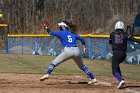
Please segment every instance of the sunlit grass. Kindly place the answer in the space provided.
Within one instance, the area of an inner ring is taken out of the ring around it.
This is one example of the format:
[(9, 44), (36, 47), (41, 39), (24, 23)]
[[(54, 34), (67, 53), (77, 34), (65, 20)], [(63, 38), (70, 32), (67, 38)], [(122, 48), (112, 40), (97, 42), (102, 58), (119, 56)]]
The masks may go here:
[[(45, 56), (31, 55), (27, 55), (9, 54), (0, 54), (0, 72), (3, 73), (19, 73), (40, 74), (44, 74), (47, 69), (50, 63), (55, 57), (51, 56)], [(101, 60), (95, 60), (87, 59), (83, 58), (83, 63), (88, 67), (89, 67), (92, 72), (97, 76), (112, 76), (111, 66), (111, 62), (109, 62)], [(83, 75), (84, 73), (78, 67), (74, 62), (72, 59), (69, 60), (61, 64), (55, 68), (53, 74), (58, 74), (75, 75)], [(128, 64), (123, 64), (125, 63), (121, 64), (122, 73), (125, 77), (126, 78), (137, 80), (140, 80), (140, 65)]]

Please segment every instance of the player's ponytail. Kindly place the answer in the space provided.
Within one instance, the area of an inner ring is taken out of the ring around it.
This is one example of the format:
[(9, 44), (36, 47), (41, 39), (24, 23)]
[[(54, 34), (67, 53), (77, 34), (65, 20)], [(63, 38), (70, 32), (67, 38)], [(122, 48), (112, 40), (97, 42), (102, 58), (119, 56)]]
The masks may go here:
[(77, 30), (77, 25), (74, 25), (73, 23), (66, 21), (62, 21), (68, 25), (67, 29), (70, 30), (70, 31), (75, 33)]

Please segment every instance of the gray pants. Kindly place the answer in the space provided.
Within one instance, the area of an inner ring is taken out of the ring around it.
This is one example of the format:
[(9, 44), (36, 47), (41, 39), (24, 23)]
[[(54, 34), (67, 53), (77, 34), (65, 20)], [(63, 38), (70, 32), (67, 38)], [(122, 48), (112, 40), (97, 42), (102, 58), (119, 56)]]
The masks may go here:
[(81, 56), (81, 53), (79, 48), (77, 47), (65, 47), (63, 52), (52, 61), (51, 63), (57, 66), (58, 65), (61, 63), (62, 63), (67, 60), (71, 58), (73, 58), (73, 59), (80, 69), (82, 70), (84, 66)]

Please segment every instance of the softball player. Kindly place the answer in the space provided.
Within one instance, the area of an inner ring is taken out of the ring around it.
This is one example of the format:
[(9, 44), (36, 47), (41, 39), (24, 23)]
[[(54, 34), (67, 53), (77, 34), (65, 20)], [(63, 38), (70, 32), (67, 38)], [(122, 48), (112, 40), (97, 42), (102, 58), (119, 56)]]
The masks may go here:
[(126, 34), (128, 33), (124, 32), (124, 23), (122, 21), (118, 21), (115, 25), (115, 31), (110, 34), (110, 36), (109, 43), (112, 44), (113, 57), (112, 58), (112, 72), (113, 74), (119, 82), (118, 89), (121, 89), (123, 87), (124, 83), (125, 83), (121, 73), (120, 66), (119, 68), (120, 63), (122, 63), (125, 59), (126, 57), (127, 43), (128, 40), (136, 41), (136, 42), (140, 43), (140, 41), (131, 36), (130, 36)]
[(84, 71), (90, 78), (91, 79), (88, 83), (88, 84), (92, 84), (96, 82), (96, 79), (90, 70), (84, 65), (81, 57), (81, 53), (79, 49), (76, 44), (76, 40), (80, 40), (83, 46), (84, 50), (84, 52), (87, 52), (87, 50), (85, 46), (85, 42), (83, 38), (78, 35), (74, 33), (69, 30), (72, 25), (66, 21), (64, 21), (59, 23), (58, 24), (59, 28), (60, 26), (60, 30), (56, 31), (51, 31), (44, 23), (45, 28), (49, 34), (55, 36), (59, 38), (62, 43), (62, 44), (64, 47), (64, 52), (63, 52), (54, 59), (51, 63), (48, 69), (46, 74), (42, 77), (41, 76), (40, 81), (44, 81), (44, 80), (49, 78), (49, 76), (55, 67), (67, 60), (71, 58), (73, 58), (73, 59), (80, 69)]

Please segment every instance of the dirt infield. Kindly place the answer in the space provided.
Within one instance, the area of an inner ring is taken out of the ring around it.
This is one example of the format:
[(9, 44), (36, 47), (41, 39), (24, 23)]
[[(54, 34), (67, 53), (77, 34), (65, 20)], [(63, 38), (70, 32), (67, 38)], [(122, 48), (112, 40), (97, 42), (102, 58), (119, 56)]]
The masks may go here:
[(18, 74), (4, 73), (0, 73), (0, 93), (140, 93), (140, 82), (136, 81), (128, 80), (126, 80), (126, 85), (127, 85), (125, 89), (119, 90), (116, 88), (117, 84), (116, 80), (112, 77), (98, 76), (97, 75), (98, 83), (94, 84), (95, 85), (88, 85), (87, 82), (89, 80), (87, 77), (81, 76), (76, 76), (58, 75), (51, 75), (49, 79), (43, 82), (40, 82), (39, 79), (42, 75), (34, 74)]

